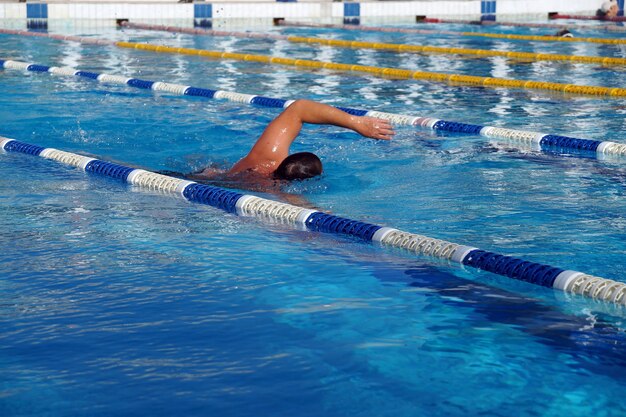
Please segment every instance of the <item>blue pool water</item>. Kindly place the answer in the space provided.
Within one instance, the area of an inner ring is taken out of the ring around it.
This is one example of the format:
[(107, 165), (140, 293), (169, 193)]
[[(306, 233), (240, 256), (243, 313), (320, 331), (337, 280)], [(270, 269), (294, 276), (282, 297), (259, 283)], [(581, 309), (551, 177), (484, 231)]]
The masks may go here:
[[(399, 416), (517, 415), (522, 416), (624, 416), (625, 324), (622, 310), (487, 273), (351, 240), (243, 218), (26, 155), (0, 153), (0, 330), (0, 416), (148, 415)], [(286, 187), (281, 195), (261, 194), (274, 200), (297, 196), (302, 202), (340, 215), (622, 281), (626, 270), (625, 163), (535, 152), (475, 136), (436, 133), (400, 126), (392, 142), (375, 142), (335, 127), (307, 126), (292, 150), (317, 152), (325, 164), (323, 177)], [(625, 101), (529, 91), (475, 88), (207, 59), (13, 36), (1, 35), (0, 59), (11, 59), (281, 98), (308, 98), (338, 105), (623, 142)], [(243, 155), (279, 110), (165, 94), (71, 78), (6, 70), (0, 72), (0, 136), (154, 170), (193, 171), (211, 163), (227, 167)], [(537, 63), (310, 47), (274, 41), (200, 37), (128, 30), (68, 29), (62, 33), (191, 47), (468, 74), (594, 85), (622, 86), (623, 69), (577, 64)], [(625, 56), (621, 47), (589, 44), (544, 44), (469, 38), (454, 39), (458, 46), (589, 55)], [(273, 28), (267, 31), (339, 38), (450, 45), (447, 37)]]

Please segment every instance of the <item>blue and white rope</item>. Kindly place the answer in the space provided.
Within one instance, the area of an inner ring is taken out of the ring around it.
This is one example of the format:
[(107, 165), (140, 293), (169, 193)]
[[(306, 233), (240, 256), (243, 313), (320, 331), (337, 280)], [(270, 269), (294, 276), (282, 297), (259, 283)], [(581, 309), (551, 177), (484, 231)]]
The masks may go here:
[(0, 137), (0, 149), (9, 152), (17, 152), (40, 156), (77, 167), (86, 171), (118, 179), (142, 187), (180, 195), (190, 201), (217, 207), (228, 212), (302, 226), (309, 230), (346, 235), (387, 246), (402, 248), (411, 252), (447, 260), (534, 284), (558, 289), (570, 293), (578, 294), (619, 305), (626, 306), (626, 283), (614, 281), (603, 278), (532, 262), (475, 248), (398, 230), (336, 216), (321, 212), (223, 189), (212, 186), (175, 178), (50, 148), (45, 148), (11, 139)]
[[(407, 125), (423, 127), (437, 131), (478, 135), (489, 138), (505, 140), (537, 150), (555, 152), (583, 153), (590, 156), (595, 155), (599, 158), (604, 158), (608, 156), (626, 156), (626, 145), (615, 142), (584, 139), (558, 135), (489, 126), (485, 126), (430, 118), (343, 107), (336, 107), (350, 114), (358, 116), (368, 116), (386, 119), (397, 125)], [(0, 60), (0, 66), (7, 69), (37, 72), (48, 72), (56, 75), (67, 76), (76, 76), (96, 80), (103, 83), (123, 84), (138, 88), (167, 92), (175, 94), (228, 100), (234, 102), (277, 108), (286, 108), (294, 101), (247, 94), (208, 89), (172, 83), (158, 82), (78, 70), (66, 67), (52, 67), (9, 60), (5, 61)]]

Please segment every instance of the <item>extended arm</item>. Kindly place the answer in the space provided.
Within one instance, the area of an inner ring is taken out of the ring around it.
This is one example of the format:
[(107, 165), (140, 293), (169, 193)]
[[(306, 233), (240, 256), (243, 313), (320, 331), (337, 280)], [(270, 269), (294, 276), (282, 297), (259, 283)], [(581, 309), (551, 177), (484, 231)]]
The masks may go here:
[(297, 100), (270, 123), (252, 148), (248, 155), (234, 165), (230, 172), (235, 173), (250, 169), (254, 169), (261, 173), (271, 173), (288, 156), (290, 147), (302, 128), (303, 123), (320, 124), (330, 124), (350, 129), (364, 136), (376, 139), (390, 140), (394, 133), (390, 124), (387, 120), (370, 117), (364, 117), (354, 116), (328, 105), (306, 100)]

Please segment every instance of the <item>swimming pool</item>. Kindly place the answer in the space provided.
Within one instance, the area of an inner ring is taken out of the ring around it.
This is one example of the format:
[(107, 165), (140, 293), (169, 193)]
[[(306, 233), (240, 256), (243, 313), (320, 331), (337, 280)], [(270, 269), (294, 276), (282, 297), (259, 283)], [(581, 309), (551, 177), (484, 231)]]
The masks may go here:
[[(3, 373), (0, 409), (3, 415), (115, 415), (135, 413), (158, 415), (407, 415), (618, 415), (624, 412), (624, 316), (608, 306), (482, 272), (338, 237), (299, 231), (285, 225), (262, 223), (95, 176), (39, 158), (9, 153), (0, 155), (3, 255), (0, 363)], [(285, 188), (318, 209), (618, 280), (624, 273), (624, 162), (537, 152), (471, 135), (440, 134), (401, 126), (393, 142), (374, 142), (337, 128), (308, 126), (292, 149), (316, 151), (325, 163), (324, 176)], [(332, 104), (617, 141), (624, 126), (624, 101), (520, 90), (484, 89), (289, 68), (3, 35), (2, 51), (5, 58), (282, 98), (310, 98)], [(192, 171), (211, 163), (226, 167), (240, 158), (279, 110), (206, 100), (43, 74), (3, 71), (0, 76), (2, 136), (154, 170)], [(143, 31), (81, 30), (75, 33), (102, 38), (395, 67), (595, 85), (618, 85), (619, 69), (578, 64), (522, 63), (496, 58), (481, 60), (439, 55), (417, 55), (299, 45), (278, 41), (199, 37)], [(621, 47), (586, 44), (552, 45), (459, 37), (458, 46), (624, 57)], [(267, 31), (352, 39), (448, 45), (450, 38), (431, 39), (414, 35), (271, 28)]]

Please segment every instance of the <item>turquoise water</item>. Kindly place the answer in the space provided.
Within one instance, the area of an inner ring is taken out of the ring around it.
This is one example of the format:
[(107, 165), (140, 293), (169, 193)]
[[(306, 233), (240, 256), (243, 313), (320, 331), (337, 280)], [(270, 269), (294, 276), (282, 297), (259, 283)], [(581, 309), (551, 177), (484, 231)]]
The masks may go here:
[[(623, 311), (494, 275), (351, 240), (243, 218), (26, 155), (0, 153), (0, 267), (0, 414), (9, 416), (142, 415), (455, 416), (477, 415), (612, 416), (626, 413), (622, 398), (626, 383)], [(475, 136), (434, 133), (400, 126), (393, 142), (374, 142), (333, 126), (307, 126), (292, 150), (317, 152), (325, 164), (324, 176), (284, 188), (310, 205), (344, 216), (618, 280), (625, 273), (624, 163), (535, 152)], [(1, 58), (18, 60), (281, 98), (311, 98), (331, 104), (617, 141), (624, 128), (624, 101), (516, 90), (484, 89), (223, 61), (2, 35)], [(211, 163), (226, 167), (240, 159), (278, 111), (216, 100), (195, 99), (70, 78), (5, 70), (0, 73), (0, 135), (153, 170), (193, 171)], [(309, 47), (274, 41), (200, 37), (128, 30), (82, 29), (76, 33), (102, 38), (426, 70), (620, 87), (621, 70), (579, 64), (531, 63)], [(459, 46), (623, 57), (620, 47), (588, 44), (543, 44), (459, 38)], [(420, 36), (289, 29), (267, 31), (353, 39), (449, 45), (450, 39)], [(276, 200), (286, 195), (259, 194)]]

